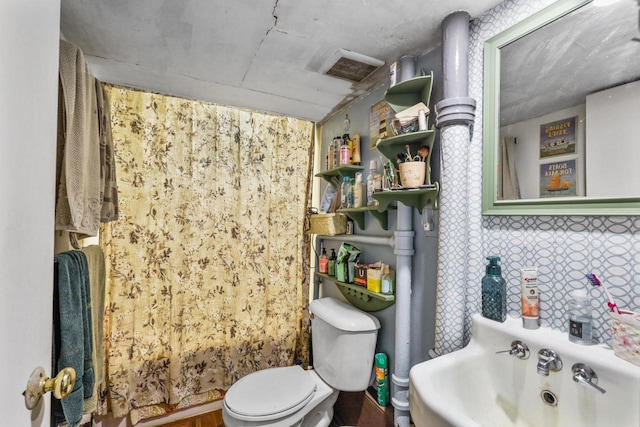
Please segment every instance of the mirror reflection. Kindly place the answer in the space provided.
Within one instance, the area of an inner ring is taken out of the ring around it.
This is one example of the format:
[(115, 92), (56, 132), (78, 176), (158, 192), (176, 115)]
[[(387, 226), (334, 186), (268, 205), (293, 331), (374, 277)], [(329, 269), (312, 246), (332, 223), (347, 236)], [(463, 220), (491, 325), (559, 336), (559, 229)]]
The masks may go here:
[(499, 122), (497, 200), (577, 198), (590, 197), (606, 198), (640, 197), (640, 168), (636, 165), (640, 156), (640, 55), (639, 0), (622, 0), (600, 7), (595, 0), (531, 32), (499, 49)]

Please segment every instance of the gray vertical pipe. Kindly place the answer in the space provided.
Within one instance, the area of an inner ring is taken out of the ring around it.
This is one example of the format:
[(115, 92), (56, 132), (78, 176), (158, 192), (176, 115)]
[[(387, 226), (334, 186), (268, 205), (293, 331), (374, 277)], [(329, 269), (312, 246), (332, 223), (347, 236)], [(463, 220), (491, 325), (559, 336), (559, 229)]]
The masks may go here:
[(455, 12), (444, 19), (442, 23), (443, 53), (443, 77), (444, 85), (443, 100), (436, 104), (436, 126), (440, 128), (450, 125), (463, 124), (468, 126), (472, 125), (475, 118), (475, 109), (476, 103), (474, 99), (468, 97), (468, 56), (469, 34), (469, 14), (465, 12)]
[(397, 211), (397, 228), (394, 234), (395, 240), (396, 268), (396, 300), (394, 370), (392, 377), (394, 392), (391, 402), (394, 408), (394, 426), (399, 427), (409, 427), (410, 423), (409, 400), (410, 343), (411, 329), (410, 321), (411, 313), (412, 259), (415, 252), (413, 242), (415, 234), (413, 230), (413, 208), (398, 202)]
[(465, 12), (457, 12), (447, 16), (442, 23), (443, 53), (443, 75), (444, 99), (451, 98), (466, 97), (468, 94), (468, 60), (467, 56), (468, 46), (469, 22), (469, 14)]
[[(394, 372), (392, 376), (393, 394), (391, 401), (394, 408), (394, 426), (399, 427), (409, 427), (410, 423), (409, 400), (409, 379), (410, 363), (411, 311), (412, 265), (414, 252), (413, 208), (398, 202), (397, 211), (397, 226), (394, 236), (395, 240), (396, 268), (396, 301), (394, 367)], [(416, 58), (412, 56), (403, 56), (401, 60), (401, 82), (416, 76)]]

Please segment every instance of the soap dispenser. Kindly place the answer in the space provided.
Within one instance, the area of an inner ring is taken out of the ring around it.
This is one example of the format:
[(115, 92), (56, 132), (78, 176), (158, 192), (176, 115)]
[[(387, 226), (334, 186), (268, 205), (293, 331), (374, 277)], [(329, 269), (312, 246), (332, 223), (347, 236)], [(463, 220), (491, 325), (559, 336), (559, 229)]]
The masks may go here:
[(490, 256), (486, 258), (490, 263), (486, 266), (486, 274), (482, 280), (482, 313), (483, 317), (497, 321), (502, 322), (506, 321), (506, 281), (501, 277), (500, 257), (496, 256)]

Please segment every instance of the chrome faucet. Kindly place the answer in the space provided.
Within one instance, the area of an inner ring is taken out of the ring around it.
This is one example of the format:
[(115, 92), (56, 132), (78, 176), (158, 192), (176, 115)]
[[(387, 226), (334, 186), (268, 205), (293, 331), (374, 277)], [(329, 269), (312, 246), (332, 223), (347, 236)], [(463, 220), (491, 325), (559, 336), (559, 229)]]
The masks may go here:
[(541, 349), (538, 353), (538, 357), (537, 372), (541, 375), (548, 376), (550, 371), (556, 372), (562, 370), (562, 362), (560, 358), (554, 351), (547, 349)]
[(529, 358), (530, 352), (528, 346), (521, 341), (516, 340), (511, 343), (511, 349), (509, 350), (499, 351), (495, 353), (498, 354), (507, 353), (510, 355), (517, 357), (518, 359), (525, 360)]
[(577, 363), (572, 366), (573, 380), (586, 387), (597, 391), (603, 394), (607, 391), (597, 385), (598, 378), (594, 370), (587, 365), (582, 363)]

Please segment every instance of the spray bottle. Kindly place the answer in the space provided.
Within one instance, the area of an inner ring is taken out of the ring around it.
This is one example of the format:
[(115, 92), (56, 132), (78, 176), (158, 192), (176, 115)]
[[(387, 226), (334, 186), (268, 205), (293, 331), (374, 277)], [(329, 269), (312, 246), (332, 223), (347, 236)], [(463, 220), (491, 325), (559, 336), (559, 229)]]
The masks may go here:
[(389, 400), (389, 396), (388, 365), (388, 359), (386, 353), (377, 353), (375, 356), (375, 362), (376, 382), (378, 394), (377, 400), (379, 405), (384, 406), (388, 404)]

